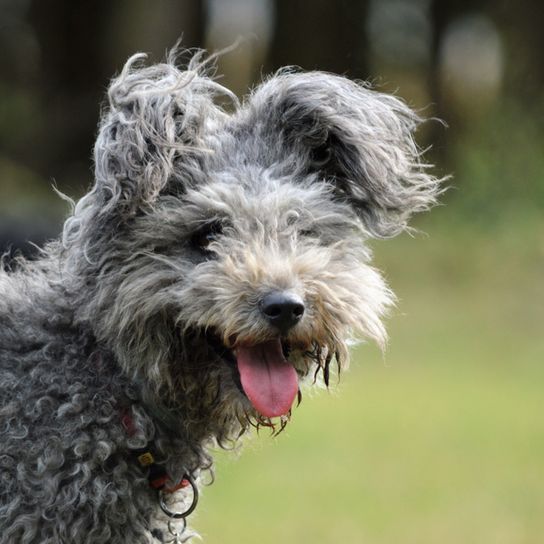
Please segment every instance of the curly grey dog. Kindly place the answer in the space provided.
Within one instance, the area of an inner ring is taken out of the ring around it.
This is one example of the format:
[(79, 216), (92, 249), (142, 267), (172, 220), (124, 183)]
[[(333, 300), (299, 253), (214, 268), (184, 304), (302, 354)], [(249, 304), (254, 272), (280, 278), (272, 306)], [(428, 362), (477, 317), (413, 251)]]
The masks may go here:
[(404, 230), (412, 213), (429, 209), (439, 192), (439, 180), (430, 175), (412, 136), (421, 119), (401, 101), (339, 76), (283, 70), (256, 88), (242, 103), (210, 77), (200, 53), (181, 71), (170, 57), (166, 63), (143, 67), (141, 54), (132, 57), (110, 87), (94, 151), (95, 185), (75, 206), (59, 240), (48, 244), (37, 261), (20, 261), (0, 272), (0, 543), (151, 543), (184, 541), (191, 533), (180, 528), (196, 497), (200, 473), (212, 467), (211, 448), (232, 443), (253, 425), (285, 426), (304, 381), (311, 383), (319, 373), (327, 384), (332, 360), (341, 368), (347, 363), (347, 340), (355, 337), (386, 341), (382, 318), (394, 299), (379, 273), (370, 266), (369, 237), (390, 237)]

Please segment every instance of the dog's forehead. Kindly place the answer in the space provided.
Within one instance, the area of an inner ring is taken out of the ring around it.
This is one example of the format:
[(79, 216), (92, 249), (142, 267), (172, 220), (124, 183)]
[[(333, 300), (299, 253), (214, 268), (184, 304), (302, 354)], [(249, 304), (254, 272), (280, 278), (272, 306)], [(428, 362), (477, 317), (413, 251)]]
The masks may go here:
[(326, 183), (309, 180), (294, 179), (287, 177), (276, 177), (271, 170), (254, 168), (242, 170), (233, 170), (211, 173), (208, 182), (189, 191), (184, 200), (191, 213), (201, 219), (211, 218), (228, 219), (232, 222), (257, 220), (262, 223), (323, 221), (339, 223), (351, 223), (354, 219), (347, 206), (334, 201), (332, 190)]

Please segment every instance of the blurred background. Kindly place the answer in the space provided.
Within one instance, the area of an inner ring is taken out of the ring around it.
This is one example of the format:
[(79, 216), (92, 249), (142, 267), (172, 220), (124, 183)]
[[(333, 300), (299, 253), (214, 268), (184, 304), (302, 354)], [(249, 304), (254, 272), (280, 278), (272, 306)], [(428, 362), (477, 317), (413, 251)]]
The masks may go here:
[(544, 22), (542, 3), (534, 0), (167, 0), (0, 0), (0, 250), (33, 255), (31, 242), (39, 244), (56, 235), (69, 209), (53, 192), (52, 185), (76, 199), (92, 184), (91, 152), (100, 109), (108, 82), (133, 52), (144, 51), (158, 62), (181, 35), (185, 47), (225, 48), (242, 36), (241, 46), (219, 59), (220, 81), (242, 95), (265, 74), (285, 65), (330, 71), (373, 82), (378, 89), (399, 94), (426, 117), (438, 117), (448, 124), (426, 123), (418, 137), (438, 175), (454, 174), (442, 205), (415, 224), (424, 233), (373, 243), (376, 261), (401, 299), (389, 323), (391, 342), (385, 356), (370, 344), (357, 347), (350, 372), (328, 392), (307, 393), (286, 431), (276, 439), (264, 434), (249, 441), (242, 455), (220, 453), (216, 483), (206, 491), (193, 523), (209, 544), (294, 542), (393, 544), (535, 544), (544, 542)]

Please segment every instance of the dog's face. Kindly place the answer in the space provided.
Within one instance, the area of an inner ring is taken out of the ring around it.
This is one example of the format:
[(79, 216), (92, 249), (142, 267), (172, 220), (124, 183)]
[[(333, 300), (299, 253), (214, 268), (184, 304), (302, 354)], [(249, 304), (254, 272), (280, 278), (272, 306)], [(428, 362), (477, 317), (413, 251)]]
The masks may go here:
[(92, 280), (91, 297), (82, 304), (81, 318), (91, 321), (99, 337), (110, 345), (129, 375), (175, 402), (190, 404), (195, 411), (209, 409), (238, 421), (250, 419), (265, 423), (269, 418), (288, 415), (299, 390), (300, 381), (321, 371), (327, 383), (331, 360), (341, 366), (347, 358), (346, 341), (356, 335), (385, 343), (382, 315), (393, 299), (379, 274), (371, 267), (365, 241), (371, 236), (390, 236), (402, 231), (411, 213), (425, 209), (433, 202), (438, 182), (427, 174), (411, 135), (420, 120), (399, 100), (370, 90), (341, 77), (320, 73), (281, 73), (266, 81), (230, 114), (215, 104), (214, 94), (226, 91), (191, 66), (183, 73), (169, 63), (134, 71), (132, 59), (111, 86), (109, 110), (105, 113), (95, 149), (96, 185), (80, 203), (66, 225), (64, 242), (73, 258)]
[[(245, 411), (255, 410), (264, 418), (288, 414), (297, 394), (298, 380), (319, 365), (327, 376), (329, 362), (335, 357), (339, 363), (346, 358), (345, 341), (355, 330), (382, 342), (384, 337), (380, 316), (389, 300), (388, 293), (379, 275), (366, 264), (367, 258), (359, 225), (350, 207), (335, 201), (329, 186), (318, 181), (275, 176), (272, 171), (260, 167), (228, 172), (210, 172), (207, 185), (189, 190), (183, 198), (166, 200), (149, 218), (154, 224), (160, 256), (148, 258), (156, 274), (160, 268), (171, 281), (162, 283), (162, 293), (168, 292), (173, 317), (183, 337), (206, 343), (210, 349), (197, 360), (188, 359), (191, 365), (219, 365), (231, 370), (221, 381), (221, 389)], [(168, 218), (168, 229), (162, 233), (159, 217)]]

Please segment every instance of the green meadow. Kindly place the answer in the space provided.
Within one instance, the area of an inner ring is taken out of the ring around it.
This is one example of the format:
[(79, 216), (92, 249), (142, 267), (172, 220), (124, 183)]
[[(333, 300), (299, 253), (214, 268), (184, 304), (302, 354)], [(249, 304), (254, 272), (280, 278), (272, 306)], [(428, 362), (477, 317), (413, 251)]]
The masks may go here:
[(384, 271), (400, 302), (389, 320), (390, 344), (384, 356), (371, 344), (356, 347), (350, 370), (328, 391), (307, 392), (284, 433), (274, 439), (265, 430), (250, 438), (241, 452), (219, 452), (215, 484), (207, 489), (192, 522), (208, 544), (260, 543), (477, 544), (542, 544), (544, 535), (544, 221), (527, 218), (502, 222), (484, 228), (466, 224), (439, 208), (432, 213), (444, 214), (440, 222), (421, 225), (428, 235), (404, 236), (394, 240), (375, 243), (376, 264)]

